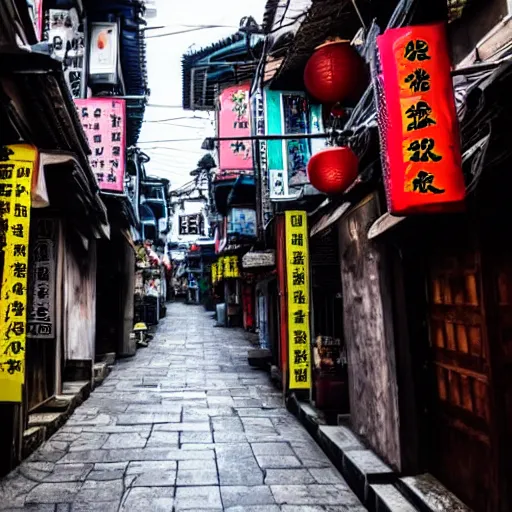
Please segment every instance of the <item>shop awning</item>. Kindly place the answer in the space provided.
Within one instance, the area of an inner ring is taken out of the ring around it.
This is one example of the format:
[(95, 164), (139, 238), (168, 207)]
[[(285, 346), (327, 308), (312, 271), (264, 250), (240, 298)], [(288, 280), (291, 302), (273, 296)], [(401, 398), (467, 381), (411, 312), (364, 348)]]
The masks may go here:
[(326, 229), (334, 223), (343, 217), (351, 208), (352, 204), (351, 202), (343, 202), (338, 206), (331, 209), (320, 218), (312, 227), (310, 232), (310, 236), (312, 237), (320, 233)]
[(256, 185), (254, 176), (244, 175), (240, 175), (235, 181), (232, 189), (228, 197), (228, 206), (241, 205), (254, 205), (256, 200)]
[(236, 179), (224, 180), (220, 180), (213, 183), (213, 192), (215, 200), (216, 209), (221, 215), (226, 216), (230, 207), (236, 205), (254, 205), (256, 200), (256, 186), (254, 176), (240, 175)]
[(370, 228), (367, 234), (368, 239), (370, 240), (375, 238), (387, 231), (388, 231), (407, 219), (407, 217), (401, 217), (393, 216), (389, 213), (385, 213), (374, 222)]
[(214, 110), (217, 96), (218, 88), (222, 88), (251, 79), (258, 62), (263, 46), (262, 38), (254, 38), (248, 43), (245, 34), (238, 32), (232, 36), (198, 51), (184, 55), (182, 60), (183, 80), (183, 108), (187, 110)]

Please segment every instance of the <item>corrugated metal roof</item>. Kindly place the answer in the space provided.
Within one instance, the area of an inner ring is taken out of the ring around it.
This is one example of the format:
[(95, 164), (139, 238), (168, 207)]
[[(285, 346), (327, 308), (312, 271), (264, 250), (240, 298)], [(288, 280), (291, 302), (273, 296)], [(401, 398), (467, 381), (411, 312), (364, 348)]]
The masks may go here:
[(183, 84), (183, 108), (190, 110), (214, 110), (216, 98), (220, 88), (246, 81), (251, 79), (257, 66), (264, 42), (253, 37), (251, 44), (251, 49), (247, 48), (246, 36), (241, 33), (237, 33), (232, 36), (202, 49), (184, 55), (182, 59)]

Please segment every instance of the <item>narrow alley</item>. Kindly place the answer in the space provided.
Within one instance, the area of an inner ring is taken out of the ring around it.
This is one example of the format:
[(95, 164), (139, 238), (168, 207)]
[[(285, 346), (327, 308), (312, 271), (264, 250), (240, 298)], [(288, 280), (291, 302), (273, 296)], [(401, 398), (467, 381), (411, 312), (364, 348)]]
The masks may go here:
[(212, 510), (278, 512), (362, 511), (366, 510), (307, 432), (284, 407), (281, 393), (270, 384), (268, 374), (250, 368), (247, 363), (248, 343), (242, 330), (215, 328), (210, 314), (201, 307), (176, 303), (171, 305), (166, 319), (161, 322), (154, 340), (133, 358), (118, 361), (109, 377), (72, 416), (54, 436), (0, 483), (0, 510), (36, 510), (40, 512), (131, 511)]

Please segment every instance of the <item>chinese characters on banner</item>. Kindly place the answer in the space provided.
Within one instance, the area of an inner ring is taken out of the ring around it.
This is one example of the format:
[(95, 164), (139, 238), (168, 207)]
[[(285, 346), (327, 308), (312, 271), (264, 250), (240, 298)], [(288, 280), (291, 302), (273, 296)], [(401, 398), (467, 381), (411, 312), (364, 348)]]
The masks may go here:
[(218, 281), (218, 265), (217, 263), (213, 263), (211, 266), (211, 281), (214, 286)]
[(0, 304), (0, 402), (21, 402), (25, 370), (26, 325), (27, 303), (27, 283), (32, 177), (38, 155), (36, 149), (27, 145), (0, 146), (0, 208), (1, 236), (0, 245), (4, 258)]
[(448, 211), (461, 208), (465, 195), (465, 185), (461, 167), (461, 158), (458, 122), (455, 107), (448, 48), (444, 24), (434, 24), (425, 26), (415, 26), (388, 30), (377, 39), (382, 75), (377, 78), (384, 94), (378, 111), (388, 112), (378, 120), (383, 149), (382, 154), (389, 212), (396, 215)]
[(249, 84), (244, 84), (227, 88), (221, 93), (219, 98), (221, 107), (219, 114), (219, 136), (233, 138), (232, 140), (220, 141), (219, 148), (219, 172), (216, 177), (217, 180), (222, 179), (230, 179), (237, 176), (243, 171), (253, 171), (253, 166), (252, 143), (250, 140), (236, 140), (236, 136), (247, 137), (251, 135), (249, 103)]
[(305, 211), (287, 211), (285, 215), (286, 225), (286, 264), (288, 299), (288, 321), (290, 384), (290, 389), (309, 389), (311, 381), (310, 330), (309, 320), (310, 313), (309, 266), (307, 215)]
[(217, 262), (212, 265), (212, 282), (214, 283), (222, 281), (225, 278), (236, 278), (240, 277), (239, 265), (238, 256), (228, 256), (220, 257)]
[(79, 99), (75, 100), (78, 113), (87, 136), (92, 153), (89, 158), (99, 186), (100, 190), (123, 193), (124, 189), (125, 157), (126, 140), (125, 135), (125, 100), (110, 98), (92, 98), (88, 99)]
[(55, 258), (56, 222), (52, 219), (37, 219), (35, 232), (37, 237), (32, 243), (30, 269), (30, 277), (28, 285), (29, 297), (27, 308), (27, 337), (32, 338), (52, 339), (56, 336), (54, 331), (55, 277)]

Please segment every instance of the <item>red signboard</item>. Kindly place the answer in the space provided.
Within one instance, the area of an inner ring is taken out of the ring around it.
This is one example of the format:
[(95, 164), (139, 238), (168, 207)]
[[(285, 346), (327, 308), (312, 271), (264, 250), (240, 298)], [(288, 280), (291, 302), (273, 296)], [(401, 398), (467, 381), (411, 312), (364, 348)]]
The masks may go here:
[(237, 137), (247, 137), (251, 135), (250, 125), (249, 92), (250, 87), (249, 84), (245, 84), (227, 88), (220, 94), (219, 131), (219, 137), (231, 137), (233, 140), (221, 141), (219, 147), (219, 172), (216, 179), (225, 179), (237, 174), (237, 171), (242, 171), (253, 170), (252, 144), (250, 140), (237, 140)]
[(423, 25), (388, 30), (377, 39), (382, 73), (378, 78), (377, 86), (380, 90), (379, 127), (383, 148), (382, 155), (389, 213), (399, 215), (450, 211), (461, 209), (465, 196), (465, 185), (461, 167), (461, 155), (458, 122), (455, 107), (448, 48), (444, 24)]
[(110, 98), (92, 98), (88, 99), (76, 99), (75, 101), (78, 113), (87, 136), (92, 153), (89, 158), (100, 189), (106, 191), (123, 193), (124, 187), (126, 139), (125, 132), (126, 128), (125, 121), (126, 117), (125, 100)]

